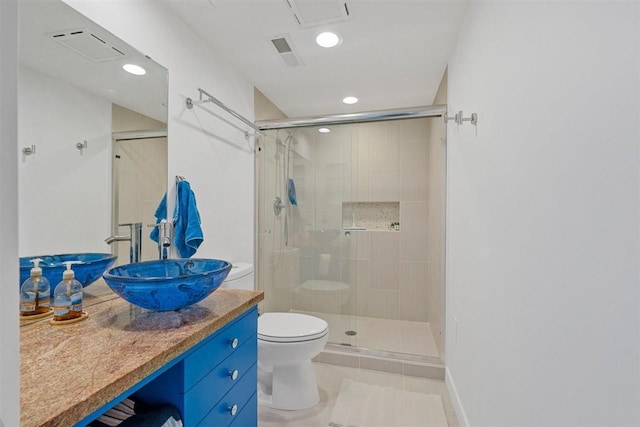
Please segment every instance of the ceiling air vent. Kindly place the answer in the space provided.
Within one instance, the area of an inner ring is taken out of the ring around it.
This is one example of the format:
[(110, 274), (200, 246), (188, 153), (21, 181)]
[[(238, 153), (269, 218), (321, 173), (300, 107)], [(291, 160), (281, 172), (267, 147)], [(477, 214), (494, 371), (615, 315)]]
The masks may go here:
[(350, 18), (350, 6), (348, 1), (344, 0), (325, 0), (321, 1), (315, 0), (285, 0), (287, 4), (290, 8), (297, 23), (303, 27), (312, 27), (319, 26), (331, 23), (341, 22)]
[(289, 41), (288, 41), (286, 36), (277, 36), (273, 38), (272, 37), (271, 42), (275, 48), (286, 65), (293, 67), (298, 66), (302, 63), (301, 62), (293, 50)]
[(60, 31), (50, 34), (50, 38), (59, 43), (94, 62), (100, 62), (112, 60), (124, 57), (125, 53), (104, 40), (100, 37), (86, 30), (81, 29), (75, 30)]

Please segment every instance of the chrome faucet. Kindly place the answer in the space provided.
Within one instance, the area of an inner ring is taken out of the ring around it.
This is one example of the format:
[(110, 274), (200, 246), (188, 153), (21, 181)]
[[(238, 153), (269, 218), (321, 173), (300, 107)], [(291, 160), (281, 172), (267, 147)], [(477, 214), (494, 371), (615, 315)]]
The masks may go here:
[(158, 227), (158, 253), (159, 259), (168, 259), (168, 248), (171, 246), (173, 226), (171, 222), (163, 218), (159, 223), (147, 225), (150, 227)]
[(126, 226), (130, 227), (130, 233), (127, 235), (121, 235), (115, 234), (108, 237), (105, 241), (108, 245), (114, 242), (123, 241), (130, 241), (130, 263), (135, 263), (140, 262), (141, 258), (142, 229), (142, 223), (126, 223), (124, 224), (119, 224), (119, 226)]

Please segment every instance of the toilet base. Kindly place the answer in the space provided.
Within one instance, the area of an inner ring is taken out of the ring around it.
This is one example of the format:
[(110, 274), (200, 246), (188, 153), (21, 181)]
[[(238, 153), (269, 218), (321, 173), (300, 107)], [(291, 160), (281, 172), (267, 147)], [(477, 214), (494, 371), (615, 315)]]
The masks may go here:
[(258, 365), (258, 404), (276, 409), (285, 410), (299, 410), (311, 408), (315, 406), (320, 402), (315, 373), (310, 359), (302, 362), (294, 365), (273, 366), (271, 372), (263, 366)]

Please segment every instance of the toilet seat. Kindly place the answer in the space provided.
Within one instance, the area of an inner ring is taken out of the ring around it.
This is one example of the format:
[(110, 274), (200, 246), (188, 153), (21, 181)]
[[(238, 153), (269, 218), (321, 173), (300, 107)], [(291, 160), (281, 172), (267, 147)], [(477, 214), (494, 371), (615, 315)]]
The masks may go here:
[(288, 342), (301, 342), (315, 340), (327, 335), (328, 331), (328, 325), (326, 321), (315, 317), (299, 313), (264, 313), (258, 317), (258, 339), (263, 341), (287, 343)]

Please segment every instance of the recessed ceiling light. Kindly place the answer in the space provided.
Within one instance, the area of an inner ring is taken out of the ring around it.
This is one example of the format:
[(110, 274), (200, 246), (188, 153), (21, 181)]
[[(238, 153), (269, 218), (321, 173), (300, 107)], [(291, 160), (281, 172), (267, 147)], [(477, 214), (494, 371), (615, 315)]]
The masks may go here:
[(346, 96), (342, 101), (343, 103), (348, 104), (354, 104), (358, 102), (358, 98), (357, 98), (353, 96)]
[(316, 43), (320, 46), (326, 48), (331, 48), (339, 45), (341, 41), (341, 37), (336, 33), (327, 31), (321, 33), (316, 36)]
[(126, 71), (132, 74), (137, 75), (145, 75), (147, 71), (143, 68), (137, 65), (131, 64), (124, 64), (122, 68)]
[(320, 128), (319, 127), (318, 132), (323, 133), (329, 133), (332, 131), (328, 128), (326, 128), (322, 127), (324, 128)]

